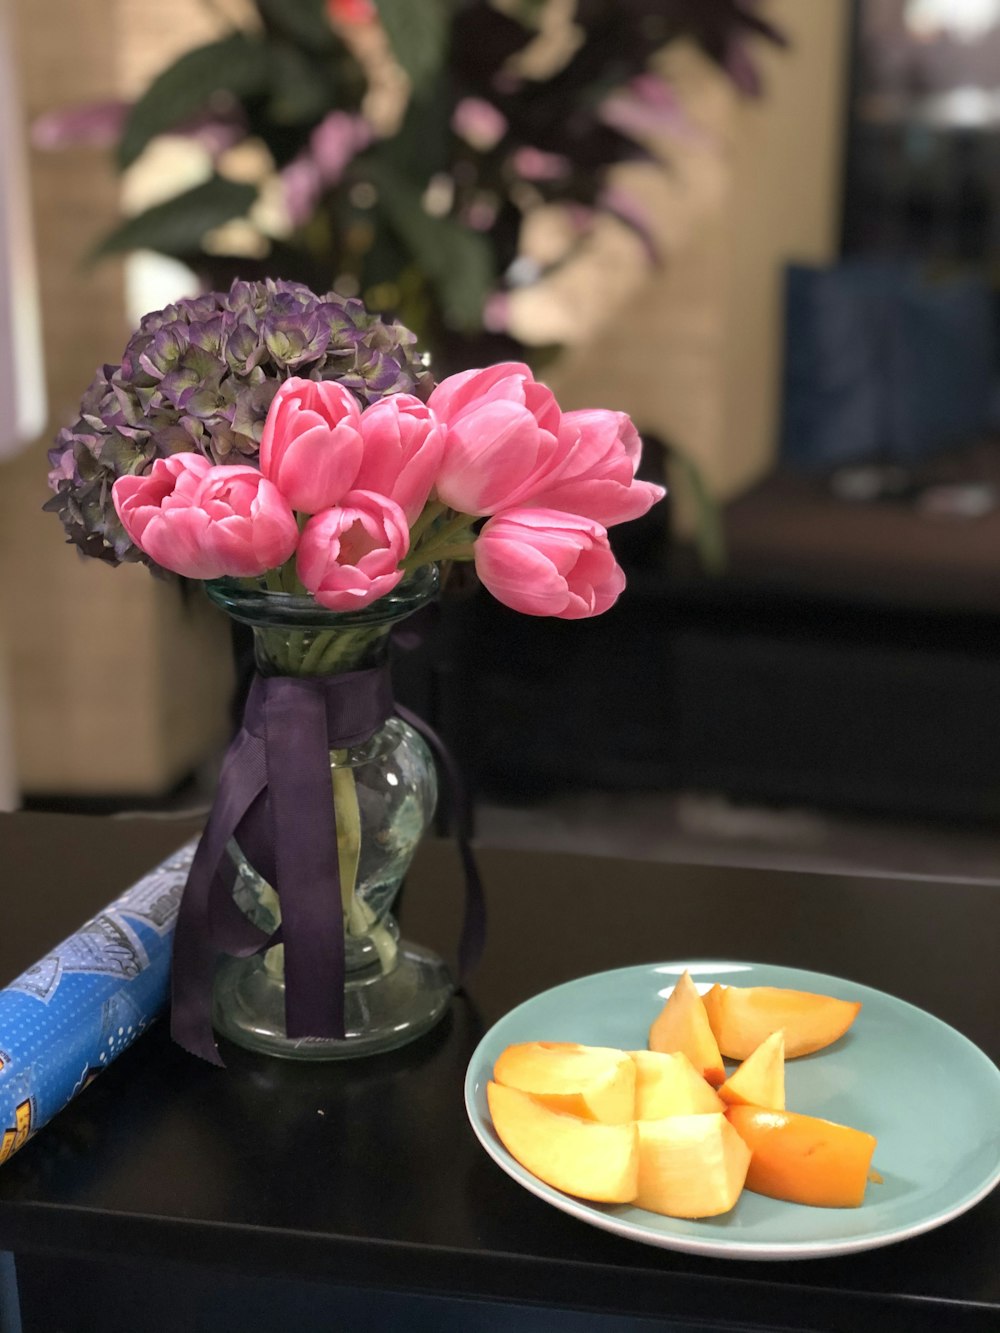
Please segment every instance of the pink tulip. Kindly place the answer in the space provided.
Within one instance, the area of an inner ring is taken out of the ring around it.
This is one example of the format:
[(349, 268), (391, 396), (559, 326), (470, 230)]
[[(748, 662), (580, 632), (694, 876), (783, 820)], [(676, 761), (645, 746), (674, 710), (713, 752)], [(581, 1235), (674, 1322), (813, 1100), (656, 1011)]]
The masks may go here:
[(288, 502), (275, 485), (252, 466), (214, 466), (205, 476), (194, 497), (194, 505), (208, 517), (208, 524), (201, 542), (207, 556), (216, 559), (220, 574), (236, 577), (256, 576), (283, 565), (297, 547), (299, 535), (297, 523)]
[(558, 457), (542, 486), (523, 503), (545, 509), (558, 509), (594, 519), (606, 527), (643, 516), (666, 493), (664, 487), (634, 479), (641, 455), (641, 440), (633, 423), (626, 413), (596, 409), (563, 413), (558, 439)]
[(507, 362), (480, 369), (469, 370), (448, 377), (437, 385), (428, 402), (439, 420), (451, 425), (463, 412), (480, 405), (484, 399), (504, 398), (527, 405), (541, 426), (555, 433), (558, 429), (560, 414), (558, 406), (550, 390), (535, 381), (529, 367), (525, 363)]
[(514, 506), (539, 489), (557, 454), (560, 411), (551, 391), (534, 380), (528, 367), (519, 363), (504, 363), (481, 370), (467, 372), (444, 379), (431, 395), (428, 406), (447, 426), (444, 451), (436, 482), (437, 496), (456, 511), (484, 516)]
[(413, 395), (400, 393), (387, 396), (365, 409), (361, 417), (360, 429), (364, 443), (364, 452), (354, 489), (376, 492), (393, 500), (401, 507), (410, 523), (419, 515), (433, 487), (443, 452), (445, 436), (444, 429), (430, 409)]
[(306, 514), (317, 513), (339, 503), (353, 486), (362, 457), (361, 410), (352, 393), (337, 382), (292, 378), (283, 383), (272, 403), (264, 425), (259, 455), (261, 471), (284, 495), (293, 509)]
[(403, 571), (398, 567), (409, 548), (409, 530), (405, 513), (394, 501), (370, 491), (356, 490), (345, 496), (342, 503), (310, 518), (302, 532), (297, 555), (297, 571), (303, 584), (320, 605), (338, 611), (354, 610), (367, 605), (388, 592), (403, 578)]
[(522, 508), (499, 513), (485, 524), (474, 545), (476, 571), (484, 585), (499, 601), (521, 613), (570, 619), (584, 618), (603, 613), (613, 605), (625, 586), (625, 578), (611, 551), (605, 529), (593, 520), (553, 510)]
[(116, 511), (131, 540), (161, 567), (186, 577), (204, 579), (224, 576), (255, 576), (284, 563), (295, 549), (299, 534), (292, 510), (273, 484), (250, 466), (213, 466), (198, 453), (183, 453), (155, 460), (149, 475), (119, 477), (112, 490)]
[(192, 507), (194, 497), (201, 482), (212, 466), (208, 459), (195, 452), (186, 452), (155, 460), (150, 471), (144, 475), (129, 475), (118, 478), (112, 487), (112, 498), (118, 516), (131, 541), (160, 566), (187, 577), (198, 578), (215, 577), (216, 570), (207, 571), (209, 563), (201, 546), (201, 538), (207, 525), (207, 516)]

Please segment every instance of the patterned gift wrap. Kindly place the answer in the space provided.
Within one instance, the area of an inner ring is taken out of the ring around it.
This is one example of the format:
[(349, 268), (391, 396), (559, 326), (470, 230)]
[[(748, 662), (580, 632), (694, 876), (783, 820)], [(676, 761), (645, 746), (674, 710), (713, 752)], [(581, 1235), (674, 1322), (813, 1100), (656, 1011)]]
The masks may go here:
[(16, 1151), (140, 1035), (167, 1005), (173, 933), (180, 899), (197, 843), (197, 838), (173, 854), (0, 992), (0, 1164)]

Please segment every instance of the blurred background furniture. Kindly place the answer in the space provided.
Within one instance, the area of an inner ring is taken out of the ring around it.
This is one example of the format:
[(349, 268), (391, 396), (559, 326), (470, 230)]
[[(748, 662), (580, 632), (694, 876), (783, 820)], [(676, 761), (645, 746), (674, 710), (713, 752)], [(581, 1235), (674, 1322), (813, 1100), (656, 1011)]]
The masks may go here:
[[(486, 798), (515, 805), (557, 792), (662, 790), (714, 792), (744, 802), (995, 825), (1000, 808), (1000, 532), (1000, 311), (991, 262), (1000, 214), (1000, 119), (985, 110), (1000, 93), (1000, 68), (983, 54), (1000, 40), (1000, 7), (924, 4), (914, 0), (860, 0), (852, 6), (846, 60), (844, 166), (827, 159), (843, 200), (843, 234), (823, 259), (809, 259), (801, 237), (752, 267), (774, 284), (733, 353), (739, 365), (752, 338), (777, 352), (758, 384), (729, 381), (723, 400), (730, 460), (757, 458), (757, 466), (723, 483), (703, 446), (697, 454), (721, 503), (726, 555), (722, 573), (700, 570), (690, 543), (691, 511), (674, 502), (669, 548), (639, 561), (618, 607), (598, 626), (521, 625), (491, 605), (469, 606), (448, 694), (467, 692), (450, 727)], [(932, 118), (922, 93), (930, 69), (955, 93)], [(886, 84), (902, 90), (885, 121)], [(978, 200), (976, 227), (960, 201)], [(698, 437), (678, 421), (684, 444)], [(761, 384), (774, 394), (761, 411)], [(488, 658), (471, 645), (491, 643)]]

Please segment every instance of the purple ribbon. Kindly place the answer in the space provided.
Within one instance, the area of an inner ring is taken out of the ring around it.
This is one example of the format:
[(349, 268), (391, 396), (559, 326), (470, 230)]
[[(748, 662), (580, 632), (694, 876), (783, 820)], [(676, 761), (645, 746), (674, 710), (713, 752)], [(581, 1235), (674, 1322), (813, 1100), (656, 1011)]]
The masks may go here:
[[(187, 1050), (217, 1065), (222, 1065), (212, 1029), (212, 991), (215, 968), (221, 956), (247, 957), (282, 941), (285, 947), (285, 1018), (288, 1037), (344, 1038), (345, 958), (335, 805), (331, 793), (329, 750), (364, 743), (395, 710), (426, 738), (438, 754), (450, 781), (457, 840), (466, 876), (466, 903), (459, 950), (460, 984), (480, 959), (485, 940), (485, 906), (481, 883), (466, 836), (467, 818), (462, 784), (443, 742), (424, 722), (393, 703), (387, 666), (329, 677), (254, 677), (241, 728), (226, 754), (213, 807), (193, 861), (180, 906), (174, 938), (171, 1017), (172, 1037)], [(233, 867), (226, 848), (233, 837), (256, 870), (277, 890), (283, 923), (272, 935), (253, 925), (232, 899)]]

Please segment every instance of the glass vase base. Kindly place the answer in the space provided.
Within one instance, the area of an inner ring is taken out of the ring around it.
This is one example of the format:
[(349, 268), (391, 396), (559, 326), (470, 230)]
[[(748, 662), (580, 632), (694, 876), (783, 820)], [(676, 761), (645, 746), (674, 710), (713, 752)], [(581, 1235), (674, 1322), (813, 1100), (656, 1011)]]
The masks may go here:
[(268, 969), (262, 956), (224, 960), (216, 971), (213, 1024), (218, 1034), (246, 1049), (286, 1059), (320, 1061), (348, 1059), (380, 1053), (404, 1046), (433, 1027), (444, 1016), (455, 988), (445, 963), (432, 951), (401, 939), (394, 966), (389, 971), (346, 982), (345, 991), (345, 1038), (289, 1038), (285, 1031), (283, 977)]

